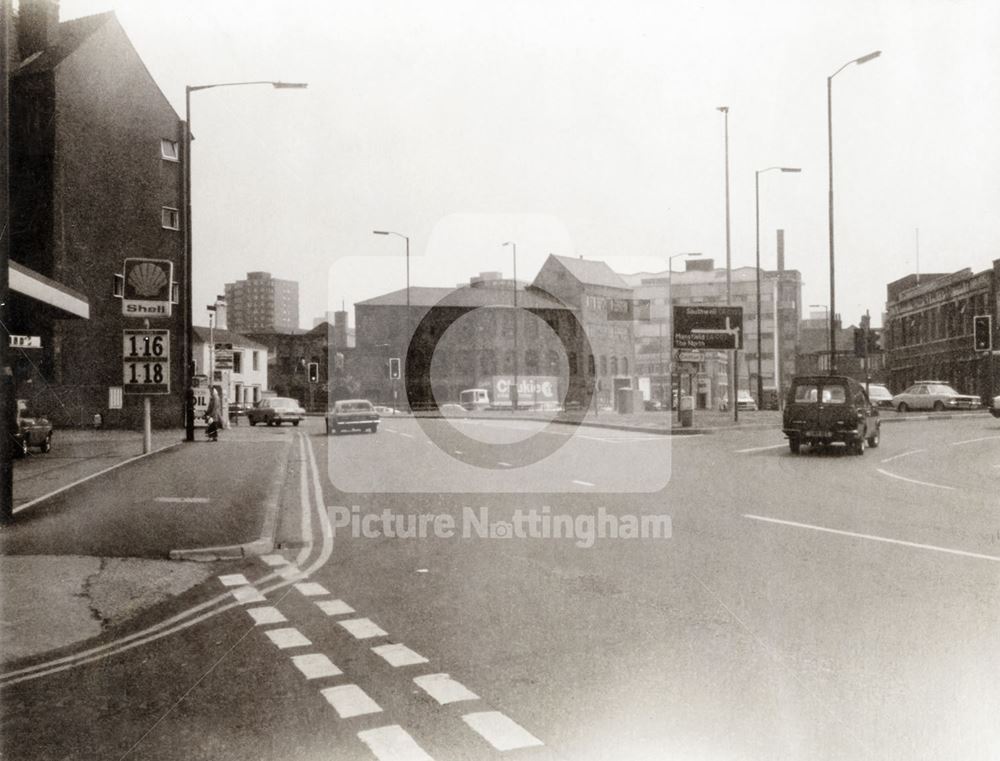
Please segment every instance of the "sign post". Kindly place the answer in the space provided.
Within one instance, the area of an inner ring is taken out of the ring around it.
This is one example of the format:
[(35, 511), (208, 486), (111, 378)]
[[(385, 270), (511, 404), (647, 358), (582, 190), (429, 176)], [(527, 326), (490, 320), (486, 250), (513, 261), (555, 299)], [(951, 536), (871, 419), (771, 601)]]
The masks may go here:
[(123, 394), (143, 394), (144, 425), (143, 454), (151, 452), (151, 395), (162, 395), (170, 393), (170, 335), (168, 330), (147, 329), (124, 329), (123, 334)]
[(738, 421), (738, 368), (737, 363), (738, 353), (743, 347), (743, 307), (725, 306), (675, 306), (673, 310), (674, 326), (673, 345), (674, 349), (706, 349), (731, 351), (733, 366), (730, 370), (732, 380), (732, 398), (727, 401), (732, 406), (734, 421)]

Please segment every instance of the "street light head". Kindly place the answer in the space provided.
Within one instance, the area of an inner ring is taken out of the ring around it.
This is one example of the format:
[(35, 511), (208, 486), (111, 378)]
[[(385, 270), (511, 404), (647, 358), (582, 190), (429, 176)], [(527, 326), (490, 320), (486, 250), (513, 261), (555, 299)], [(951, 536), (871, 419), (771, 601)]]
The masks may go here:
[(275, 89), (306, 89), (309, 85), (306, 83), (292, 83), (286, 82), (276, 81), (271, 83)]
[(513, 246), (517, 244), (512, 241), (507, 241), (503, 243), (502, 246), (506, 247), (507, 246)]
[(802, 171), (801, 168), (785, 167), (780, 167), (780, 172), (793, 173), (799, 173)]
[(873, 52), (859, 58), (855, 60), (856, 64), (860, 65), (879, 57), (882, 51), (878, 50)]
[(717, 110), (723, 113), (728, 113), (730, 107), (726, 106), (719, 106), (721, 107), (717, 107)]
[(382, 235), (389, 235), (389, 232), (387, 231), (373, 230), (373, 234)]

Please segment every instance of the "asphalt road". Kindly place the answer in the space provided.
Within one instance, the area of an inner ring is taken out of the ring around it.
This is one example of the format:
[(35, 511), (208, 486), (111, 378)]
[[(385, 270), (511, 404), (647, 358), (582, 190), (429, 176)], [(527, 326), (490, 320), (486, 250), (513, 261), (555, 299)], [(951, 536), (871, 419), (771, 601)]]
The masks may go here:
[[(1000, 510), (1000, 422), (979, 416), (884, 426), (881, 446), (858, 458), (836, 449), (793, 456), (775, 430), (736, 431), (710, 436), (665, 438), (588, 428), (542, 432), (535, 423), (391, 420), (380, 433), (324, 437), (317, 420), (293, 434), (279, 529), (280, 552), (226, 568), (207, 588), (177, 602), (170, 625), (150, 630), (148, 620), (75, 660), (26, 666), (3, 680), (3, 758), (270, 759), (842, 759), (992, 759), (1000, 755)], [(662, 528), (668, 515), (670, 537), (592, 539), (598, 526)], [(544, 536), (555, 522), (574, 533), (566, 539)]]

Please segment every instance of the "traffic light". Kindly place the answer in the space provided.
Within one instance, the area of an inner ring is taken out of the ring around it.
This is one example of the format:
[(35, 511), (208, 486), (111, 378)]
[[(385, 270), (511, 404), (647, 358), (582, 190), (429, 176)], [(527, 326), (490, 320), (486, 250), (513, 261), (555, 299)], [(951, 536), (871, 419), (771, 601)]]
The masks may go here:
[(866, 332), (864, 328), (854, 328), (854, 352), (855, 356), (860, 357), (866, 356), (866, 338), (865, 334)]
[(870, 355), (879, 353), (883, 351), (882, 342), (882, 332), (879, 328), (878, 330), (869, 330), (867, 340), (868, 355)]
[(389, 377), (393, 380), (397, 380), (401, 378), (400, 358), (390, 358), (389, 363)]
[(992, 350), (992, 319), (990, 315), (978, 315), (973, 318), (974, 349), (977, 351), (988, 351)]
[(319, 378), (319, 366), (317, 362), (308, 362), (308, 377), (310, 383), (314, 383), (318, 382)]

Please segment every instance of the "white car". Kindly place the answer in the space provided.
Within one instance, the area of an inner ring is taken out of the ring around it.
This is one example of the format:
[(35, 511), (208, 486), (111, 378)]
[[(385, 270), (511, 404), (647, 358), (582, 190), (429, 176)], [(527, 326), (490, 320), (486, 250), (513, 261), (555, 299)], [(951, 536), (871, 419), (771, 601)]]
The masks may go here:
[(990, 413), (996, 418), (1000, 418), (1000, 395), (999, 395), (992, 398), (990, 407), (989, 408)]
[(892, 404), (898, 412), (905, 412), (909, 410), (928, 410), (939, 411), (959, 409), (980, 409), (982, 405), (978, 396), (961, 394), (952, 387), (941, 381), (918, 381), (903, 392), (893, 397)]
[[(758, 409), (756, 402), (747, 390), (737, 390), (737, 407), (738, 411), (757, 411)], [(720, 404), (720, 410), (725, 411), (729, 409), (728, 396), (724, 396)]]

